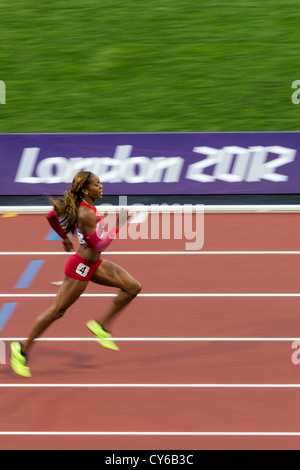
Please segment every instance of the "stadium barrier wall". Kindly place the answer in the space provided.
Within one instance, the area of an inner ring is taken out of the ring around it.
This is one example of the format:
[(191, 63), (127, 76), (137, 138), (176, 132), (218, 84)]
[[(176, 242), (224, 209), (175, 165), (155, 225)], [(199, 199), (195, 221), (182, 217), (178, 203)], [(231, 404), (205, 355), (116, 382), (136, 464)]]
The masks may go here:
[(105, 188), (105, 195), (152, 195), (167, 196), (179, 194), (186, 195), (213, 195), (298, 194), (300, 177), (300, 132), (277, 132), (248, 133), (184, 133), (94, 134), (0, 134), (0, 152), (1, 172), (0, 196), (53, 195), (62, 194), (70, 185), (75, 174), (82, 170), (92, 171), (99, 176)]

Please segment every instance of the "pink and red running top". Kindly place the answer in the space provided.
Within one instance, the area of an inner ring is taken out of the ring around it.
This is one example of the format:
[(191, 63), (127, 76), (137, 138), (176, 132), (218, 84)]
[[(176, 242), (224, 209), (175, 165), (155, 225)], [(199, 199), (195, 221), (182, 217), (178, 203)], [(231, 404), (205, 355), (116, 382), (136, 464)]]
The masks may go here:
[[(100, 253), (105, 250), (115, 237), (119, 231), (116, 227), (111, 230), (106, 236), (103, 236), (105, 225), (100, 214), (95, 207), (91, 206), (85, 202), (81, 202), (79, 207), (84, 206), (88, 207), (97, 215), (98, 221), (95, 232), (88, 234), (80, 230), (77, 225), (77, 234), (80, 245), (86, 247), (93, 248), (96, 252)], [(67, 234), (60, 223), (55, 210), (51, 210), (47, 215), (47, 219), (50, 225), (57, 234), (62, 238), (66, 238)]]

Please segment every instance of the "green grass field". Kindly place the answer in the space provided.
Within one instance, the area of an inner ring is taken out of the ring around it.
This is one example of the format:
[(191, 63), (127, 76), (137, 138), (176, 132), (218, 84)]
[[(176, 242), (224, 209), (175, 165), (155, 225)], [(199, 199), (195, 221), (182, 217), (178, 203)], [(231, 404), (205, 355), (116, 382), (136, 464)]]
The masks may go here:
[(1, 37), (0, 58), (0, 79), (6, 82), (6, 105), (0, 105), (0, 132), (18, 133), (23, 132), (181, 132), (228, 131), (299, 131), (300, 106), (291, 102), (291, 83), (300, 78), (299, 57), (299, 30), (300, 14), (299, 3), (295, 0), (270, 0), (263, 2), (256, 0), (147, 0), (67, 0), (2, 0), (0, 7)]

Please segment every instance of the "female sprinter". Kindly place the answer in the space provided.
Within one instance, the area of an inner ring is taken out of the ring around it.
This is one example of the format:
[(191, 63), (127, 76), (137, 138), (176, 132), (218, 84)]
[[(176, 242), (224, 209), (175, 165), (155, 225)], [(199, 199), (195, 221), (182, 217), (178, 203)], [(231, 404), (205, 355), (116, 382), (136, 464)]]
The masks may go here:
[(30, 332), (27, 340), (23, 344), (15, 342), (11, 344), (11, 364), (13, 371), (22, 376), (31, 377), (31, 373), (28, 364), (28, 356), (34, 340), (40, 336), (54, 321), (62, 317), (66, 311), (81, 295), (85, 290), (90, 280), (97, 284), (119, 288), (119, 292), (115, 299), (102, 318), (89, 321), (86, 325), (103, 347), (117, 351), (119, 350), (116, 344), (111, 340), (110, 327), (117, 314), (135, 298), (141, 290), (140, 284), (123, 269), (117, 265), (101, 258), (101, 252), (106, 249), (116, 235), (123, 224), (128, 221), (127, 211), (125, 217), (117, 216), (116, 226), (103, 238), (104, 223), (95, 207), (95, 200), (102, 198), (102, 186), (98, 177), (91, 172), (81, 171), (75, 175), (72, 184), (63, 197), (57, 200), (52, 200), (54, 208), (47, 216), (49, 223), (62, 239), (63, 247), (68, 253), (73, 250), (72, 241), (66, 236), (69, 232), (74, 233), (77, 228), (79, 247), (77, 253), (72, 255), (67, 262), (65, 269), (65, 279), (59, 290), (53, 305), (38, 317)]

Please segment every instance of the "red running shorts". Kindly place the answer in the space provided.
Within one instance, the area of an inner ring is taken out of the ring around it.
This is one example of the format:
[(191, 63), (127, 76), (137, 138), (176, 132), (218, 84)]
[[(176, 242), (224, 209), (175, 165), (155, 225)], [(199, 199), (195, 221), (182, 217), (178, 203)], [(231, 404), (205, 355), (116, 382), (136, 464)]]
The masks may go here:
[(90, 279), (102, 262), (104, 260), (100, 259), (99, 261), (93, 262), (88, 261), (82, 258), (76, 253), (70, 257), (66, 264), (65, 269), (65, 276), (69, 278), (89, 282)]

